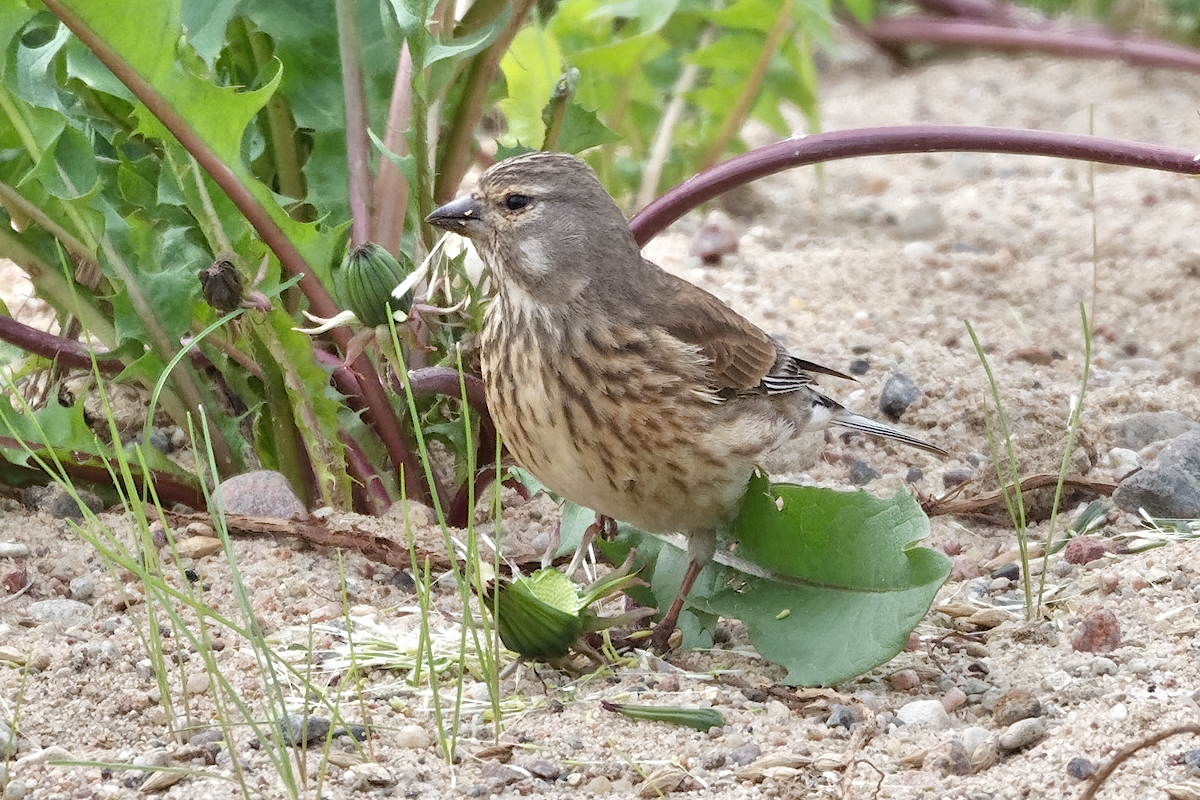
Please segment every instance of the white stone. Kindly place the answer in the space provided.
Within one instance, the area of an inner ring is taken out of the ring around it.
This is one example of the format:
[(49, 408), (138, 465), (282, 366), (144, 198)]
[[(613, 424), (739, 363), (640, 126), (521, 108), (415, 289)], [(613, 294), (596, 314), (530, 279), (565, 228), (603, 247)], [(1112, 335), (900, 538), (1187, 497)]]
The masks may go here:
[(951, 718), (939, 700), (923, 700), (910, 702), (898, 710), (896, 715), (898, 719), (906, 725), (913, 728), (923, 728), (933, 730), (944, 730), (949, 728), (952, 723)]

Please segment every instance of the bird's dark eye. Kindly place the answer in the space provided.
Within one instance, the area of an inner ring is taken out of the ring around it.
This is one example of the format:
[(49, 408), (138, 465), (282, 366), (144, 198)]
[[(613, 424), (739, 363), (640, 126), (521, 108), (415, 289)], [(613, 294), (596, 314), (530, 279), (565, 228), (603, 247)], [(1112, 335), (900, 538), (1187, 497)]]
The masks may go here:
[(504, 204), (507, 209), (511, 211), (518, 211), (523, 209), (530, 205), (531, 201), (530, 197), (526, 195), (514, 193), (507, 196), (504, 200)]

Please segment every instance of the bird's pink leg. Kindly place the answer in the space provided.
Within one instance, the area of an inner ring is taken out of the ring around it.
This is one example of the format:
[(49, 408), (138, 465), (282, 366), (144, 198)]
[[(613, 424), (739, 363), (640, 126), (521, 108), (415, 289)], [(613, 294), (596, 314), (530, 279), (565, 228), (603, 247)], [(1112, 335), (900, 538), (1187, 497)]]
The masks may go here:
[(695, 532), (689, 538), (688, 554), (689, 560), (677, 594), (663, 619), (656, 625), (650, 641), (657, 652), (664, 653), (669, 649), (668, 641), (675, 628), (687, 597), (701, 571), (711, 559), (715, 550), (716, 540), (715, 530)]

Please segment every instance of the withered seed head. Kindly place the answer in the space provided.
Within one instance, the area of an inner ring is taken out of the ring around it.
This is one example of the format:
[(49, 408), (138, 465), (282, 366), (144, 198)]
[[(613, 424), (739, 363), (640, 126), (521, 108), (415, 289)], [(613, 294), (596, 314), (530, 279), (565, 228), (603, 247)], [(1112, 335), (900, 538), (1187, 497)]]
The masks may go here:
[(208, 267), (199, 271), (198, 276), (205, 302), (219, 312), (227, 313), (240, 307), (243, 299), (243, 278), (229, 257), (220, 256)]

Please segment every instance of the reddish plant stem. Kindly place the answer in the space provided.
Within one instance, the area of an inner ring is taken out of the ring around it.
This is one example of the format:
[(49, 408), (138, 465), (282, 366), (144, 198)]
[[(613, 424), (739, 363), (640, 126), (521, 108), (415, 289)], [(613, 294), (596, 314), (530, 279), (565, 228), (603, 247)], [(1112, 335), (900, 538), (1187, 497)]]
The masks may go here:
[[(395, 256), (399, 255), (403, 234), (409, 195), (409, 187), (399, 167), (385, 155), (380, 158), (372, 203), (371, 238)], [(385, 146), (397, 155), (406, 155), (408, 151), (406, 133), (411, 123), (413, 66), (408, 44), (403, 42), (401, 48), (386, 125), (382, 139)]]
[(364, 80), (359, 55), (360, 46), (357, 32), (354, 0), (335, 0), (345, 112), (349, 202), (352, 220), (351, 233), (351, 244), (358, 247), (370, 239), (370, 204), (373, 194), (372, 177), (369, 165), (370, 142), (367, 131), (368, 125)]
[[(173, 504), (180, 503), (196, 509), (206, 508), (206, 501), (200, 489), (182, 482), (169, 474), (158, 471), (151, 471), (148, 476), (139, 472), (132, 466), (134, 478), (143, 490), (146, 480), (152, 482), (158, 498), (161, 502)], [(85, 481), (97, 485), (109, 486), (113, 484), (112, 476), (106, 468), (90, 464), (81, 464), (66, 458), (61, 458), (62, 469), (71, 480)], [(11, 450), (23, 450), (27, 447), (35, 452), (43, 451), (41, 443), (23, 443), (16, 439), (0, 435), (0, 447)], [(46, 473), (30, 468), (30, 474), (39, 476), (44, 480)]]
[[(70, 9), (57, 0), (46, 0), (45, 5), (131, 91), (191, 154), (234, 204), (276, 256), (288, 274), (300, 276), (298, 285), (309, 301), (311, 312), (318, 317), (331, 318), (340, 311), (299, 251), (261, 203), (178, 112), (134, 69)], [(420, 479), (424, 472), (419, 470), (402, 434), (398, 419), (389, 404), (378, 375), (367, 358), (361, 356), (351, 364), (357, 374), (358, 396), (372, 413), (364, 416), (379, 435), (395, 468), (402, 471), (408, 496), (429, 503), (431, 489)], [(348, 348), (351, 334), (343, 328), (335, 328), (330, 334), (343, 352)]]
[(1200, 164), (1195, 153), (1161, 146), (1057, 132), (969, 126), (898, 126), (829, 132), (777, 142), (729, 160), (676, 186), (635, 215), (629, 224), (635, 238), (641, 246), (692, 209), (726, 191), (786, 169), (822, 162), (863, 156), (941, 152), (979, 152), (1047, 156), (1145, 168), (1193, 175), (1200, 174)]
[(988, 49), (1006, 52), (1035, 52), (1064, 57), (1122, 60), (1128, 64), (1200, 73), (1200, 52), (1184, 47), (1156, 40), (1122, 37), (1099, 31), (1079, 32), (1018, 28), (1003, 24), (990, 25), (975, 21), (948, 20), (932, 16), (915, 15), (904, 17), (886, 17), (877, 19), (865, 31), (865, 35), (878, 45), (887, 49), (913, 44), (946, 45)]
[[(80, 342), (55, 335), (32, 327), (6, 316), (0, 316), (0, 339), (33, 354), (54, 360), (62, 367), (91, 369), (92, 357), (87, 347)], [(124, 363), (118, 358), (97, 353), (96, 362), (101, 372), (111, 374), (119, 372), (124, 368)]]
[(458, 371), (444, 367), (427, 367), (410, 371), (409, 382), (415, 397), (426, 397), (434, 395), (441, 395), (456, 398), (461, 398), (464, 386), (468, 405), (480, 415), (480, 438), (482, 442), (495, 442), (496, 432), (487, 404), (485, 387), (481, 377), (469, 374), (462, 374), (462, 387), (460, 387), (460, 375)]
[(346, 450), (347, 465), (352, 477), (356, 483), (354, 490), (361, 493), (361, 500), (365, 507), (362, 512), (375, 516), (382, 516), (392, 504), (392, 500), (376, 470), (358, 444), (347, 432), (343, 431), (338, 435)]
[(472, 480), (465, 481), (456, 494), (447, 513), (446, 520), (448, 526), (456, 528), (466, 528), (473, 509), (472, 499), (476, 504), (483, 493), (496, 477), (496, 469), (490, 466), (479, 469)]

